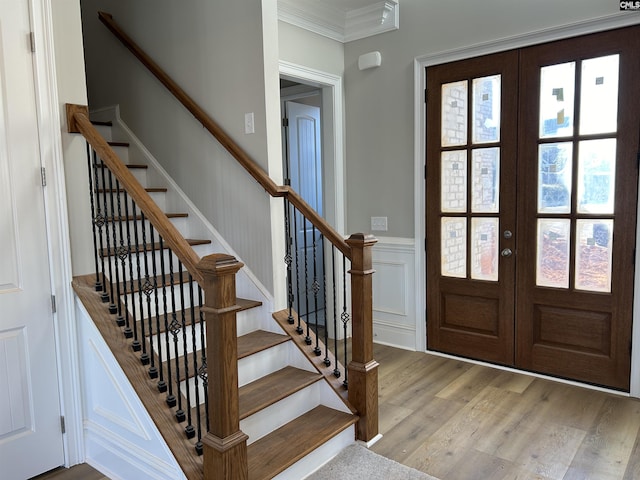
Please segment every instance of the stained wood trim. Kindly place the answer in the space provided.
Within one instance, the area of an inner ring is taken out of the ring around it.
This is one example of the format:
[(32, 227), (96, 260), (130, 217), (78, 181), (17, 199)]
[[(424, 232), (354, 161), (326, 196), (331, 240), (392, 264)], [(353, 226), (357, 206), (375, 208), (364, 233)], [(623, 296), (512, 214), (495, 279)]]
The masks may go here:
[(67, 121), (69, 133), (81, 133), (119, 182), (153, 226), (163, 239), (166, 247), (170, 248), (197, 282), (202, 284), (203, 280), (202, 273), (196, 268), (200, 259), (189, 243), (181, 234), (161, 209), (157, 205), (109, 145), (95, 128), (89, 118), (86, 107), (67, 104)]
[(278, 186), (267, 174), (206, 112), (145, 52), (122, 30), (113, 19), (111, 14), (99, 11), (98, 15), (100, 20), (124, 45), (183, 105), (218, 141), (265, 190), (271, 197), (285, 197), (333, 244), (348, 258), (352, 258), (350, 248), (341, 235), (337, 232), (311, 207), (302, 198), (299, 194), (289, 186)]
[(203, 479), (203, 460), (195, 454), (195, 440), (186, 440), (184, 433), (184, 425), (176, 422), (165, 402), (165, 395), (158, 392), (156, 380), (151, 379), (144, 368), (140, 368), (140, 362), (136, 355), (132, 355), (131, 340), (125, 338), (120, 327), (113, 321), (113, 317), (95, 292), (93, 285), (94, 275), (74, 278), (73, 288), (131, 384), (179, 464), (188, 479), (193, 480)]

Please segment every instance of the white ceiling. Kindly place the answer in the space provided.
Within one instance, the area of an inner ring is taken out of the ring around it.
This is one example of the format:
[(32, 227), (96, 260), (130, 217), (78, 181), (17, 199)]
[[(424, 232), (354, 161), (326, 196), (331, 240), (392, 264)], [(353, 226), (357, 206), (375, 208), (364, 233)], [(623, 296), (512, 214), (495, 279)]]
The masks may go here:
[(398, 0), (278, 0), (278, 11), (279, 19), (284, 21), (344, 43), (399, 28), (399, 11)]

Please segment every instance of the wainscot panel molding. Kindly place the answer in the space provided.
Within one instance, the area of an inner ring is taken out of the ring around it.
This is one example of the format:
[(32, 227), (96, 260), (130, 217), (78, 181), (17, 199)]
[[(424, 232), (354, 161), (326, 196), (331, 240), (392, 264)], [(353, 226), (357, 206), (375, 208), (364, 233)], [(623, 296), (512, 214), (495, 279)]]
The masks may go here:
[(415, 256), (415, 242), (412, 238), (378, 237), (378, 242), (373, 249), (373, 268), (377, 271), (373, 276), (373, 314), (374, 342), (410, 350), (416, 350), (420, 348), (417, 338), (416, 319)]
[(172, 480), (186, 480), (185, 476), (141, 402), (135, 393), (133, 388), (80, 301), (76, 297), (76, 316), (78, 323), (80, 352), (82, 368), (81, 381), (83, 386), (84, 420), (84, 431), (86, 462), (114, 480), (143, 479)]

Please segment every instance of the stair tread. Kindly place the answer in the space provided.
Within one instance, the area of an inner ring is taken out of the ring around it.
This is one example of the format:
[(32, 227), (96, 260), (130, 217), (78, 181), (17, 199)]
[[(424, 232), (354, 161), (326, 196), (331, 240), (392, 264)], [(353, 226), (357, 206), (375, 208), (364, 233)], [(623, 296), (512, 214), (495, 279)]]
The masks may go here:
[[(131, 252), (142, 253), (146, 250), (148, 252), (160, 249), (160, 244), (161, 243), (157, 242), (153, 244), (139, 245), (132, 245)], [(192, 246), (210, 244), (212, 240), (206, 239), (185, 239), (191, 247)], [(105, 248), (100, 252), (103, 257), (115, 255), (117, 249), (112, 247), (108, 249)]]
[(296, 462), (334, 436), (355, 423), (357, 419), (354, 415), (342, 412), (320, 405), (253, 443), (247, 447), (250, 480), (258, 480), (272, 478)]
[[(199, 321), (200, 308), (196, 306), (192, 308), (184, 308), (185, 322), (187, 326), (192, 324), (192, 312), (197, 321)], [(240, 307), (240, 311), (247, 310), (254, 307), (261, 306), (263, 302), (246, 299), (237, 298), (237, 303)], [(164, 313), (160, 313), (161, 322), (160, 329), (160, 333), (164, 333), (166, 330), (164, 324)], [(140, 291), (137, 281), (133, 292), (136, 293)], [(148, 317), (146, 318), (137, 320), (138, 323), (142, 321), (148, 322)], [(152, 319), (155, 327), (155, 315)], [(181, 321), (181, 313), (179, 313), (179, 317)], [(168, 312), (169, 317), (172, 312)], [(132, 293), (128, 291), (127, 293)]]
[(291, 366), (287, 366), (282, 369), (260, 378), (244, 386), (239, 389), (239, 408), (241, 420), (285, 398), (322, 379), (322, 375), (316, 372), (312, 372), (304, 370)]
[(238, 359), (240, 359), (267, 349), (290, 340), (289, 336), (261, 330), (256, 330), (245, 335), (238, 337)]
[(130, 143), (128, 142), (109, 141), (107, 141), (108, 145), (113, 146), (129, 147), (130, 145)]
[(92, 125), (107, 126), (111, 127), (113, 125), (111, 121), (103, 121), (91, 120)]

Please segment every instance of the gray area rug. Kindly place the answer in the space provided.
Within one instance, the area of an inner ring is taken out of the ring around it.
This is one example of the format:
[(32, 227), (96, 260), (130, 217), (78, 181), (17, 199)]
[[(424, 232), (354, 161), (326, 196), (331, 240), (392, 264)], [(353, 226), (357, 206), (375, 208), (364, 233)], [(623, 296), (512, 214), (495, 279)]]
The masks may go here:
[(437, 480), (436, 478), (411, 468), (379, 455), (358, 444), (352, 444), (341, 452), (337, 456), (314, 473), (308, 476), (305, 480), (422, 480)]

